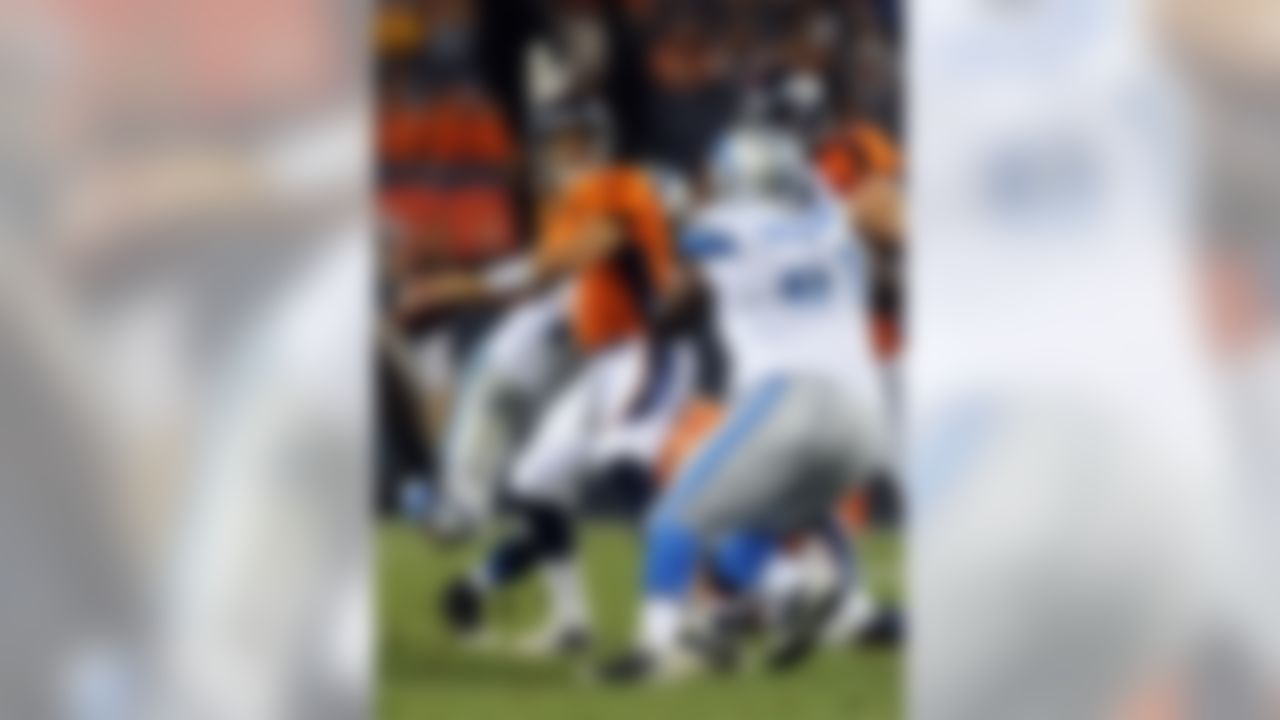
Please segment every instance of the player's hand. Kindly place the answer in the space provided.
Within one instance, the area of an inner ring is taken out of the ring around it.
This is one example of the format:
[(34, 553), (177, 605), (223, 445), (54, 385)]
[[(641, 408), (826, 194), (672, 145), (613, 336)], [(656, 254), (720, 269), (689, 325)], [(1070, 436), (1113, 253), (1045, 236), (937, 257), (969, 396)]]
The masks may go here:
[(408, 282), (401, 291), (396, 306), (396, 313), (403, 320), (408, 321), (451, 309), (461, 304), (465, 304), (474, 292), (474, 283), (469, 276), (457, 273), (443, 273)]
[(887, 248), (903, 246), (906, 229), (906, 218), (902, 209), (901, 193), (895, 182), (886, 178), (873, 178), (864, 182), (860, 189), (853, 195), (850, 202), (853, 222), (865, 239), (874, 245)]

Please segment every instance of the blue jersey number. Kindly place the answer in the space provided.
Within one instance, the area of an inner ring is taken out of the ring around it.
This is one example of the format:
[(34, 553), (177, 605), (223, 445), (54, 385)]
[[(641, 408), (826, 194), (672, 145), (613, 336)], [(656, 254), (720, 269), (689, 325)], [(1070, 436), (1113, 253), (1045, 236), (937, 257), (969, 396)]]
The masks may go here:
[(832, 279), (827, 268), (819, 266), (803, 266), (786, 270), (780, 277), (780, 293), (789, 302), (797, 305), (808, 306), (824, 303), (830, 298), (832, 291)]

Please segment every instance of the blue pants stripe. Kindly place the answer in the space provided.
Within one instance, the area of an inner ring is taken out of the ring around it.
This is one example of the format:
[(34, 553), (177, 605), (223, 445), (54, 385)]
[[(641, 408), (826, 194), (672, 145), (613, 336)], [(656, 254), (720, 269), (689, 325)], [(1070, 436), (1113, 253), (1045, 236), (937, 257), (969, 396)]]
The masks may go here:
[(740, 409), (733, 412), (724, 425), (695, 455), (679, 472), (670, 489), (663, 498), (655, 512), (655, 518), (673, 517), (676, 512), (697, 497), (702, 488), (715, 477), (733, 455), (749, 438), (752, 433), (770, 414), (781, 398), (786, 388), (786, 382), (780, 378), (769, 381), (759, 388), (745, 401)]
[[(766, 384), (758, 390), (732, 415), (725, 425), (703, 448), (678, 476), (676, 482), (653, 513), (646, 534), (644, 581), (647, 596), (653, 597), (678, 597), (687, 592), (695, 576), (701, 541), (691, 528), (685, 526), (679, 513), (722, 470), (725, 463), (749, 438), (775, 408), (785, 389), (785, 382), (777, 380)], [(754, 568), (743, 567), (743, 575), (753, 574)]]

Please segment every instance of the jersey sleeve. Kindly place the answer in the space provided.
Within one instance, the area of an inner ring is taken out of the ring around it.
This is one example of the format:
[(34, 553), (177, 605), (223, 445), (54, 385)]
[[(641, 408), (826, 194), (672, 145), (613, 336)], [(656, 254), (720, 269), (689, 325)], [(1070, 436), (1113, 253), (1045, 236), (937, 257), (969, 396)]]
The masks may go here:
[(618, 209), (629, 224), (633, 241), (640, 244), (644, 253), (649, 259), (654, 278), (660, 284), (669, 282), (673, 276), (677, 261), (677, 254), (660, 196), (653, 182), (641, 171), (631, 170), (619, 176)]

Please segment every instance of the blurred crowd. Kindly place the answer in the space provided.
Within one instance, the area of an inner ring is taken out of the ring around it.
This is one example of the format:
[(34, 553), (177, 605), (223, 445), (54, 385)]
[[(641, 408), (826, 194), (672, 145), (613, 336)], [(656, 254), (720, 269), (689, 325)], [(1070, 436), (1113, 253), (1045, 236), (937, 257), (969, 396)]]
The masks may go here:
[(610, 110), (616, 150), (622, 157), (642, 162), (677, 182), (695, 170), (717, 135), (762, 95), (784, 99), (832, 182), (847, 190), (862, 173), (896, 166), (895, 138), (900, 124), (897, 73), (898, 9), (895, 0), (696, 0), (524, 0), (498, 3), (481, 0), (382, 0), (375, 27), (377, 47), (379, 205), (388, 226), (405, 241), (411, 261), (481, 262), (500, 256), (525, 241), (527, 218), (534, 206), (524, 139), (538, 110), (569, 97), (597, 99)]

